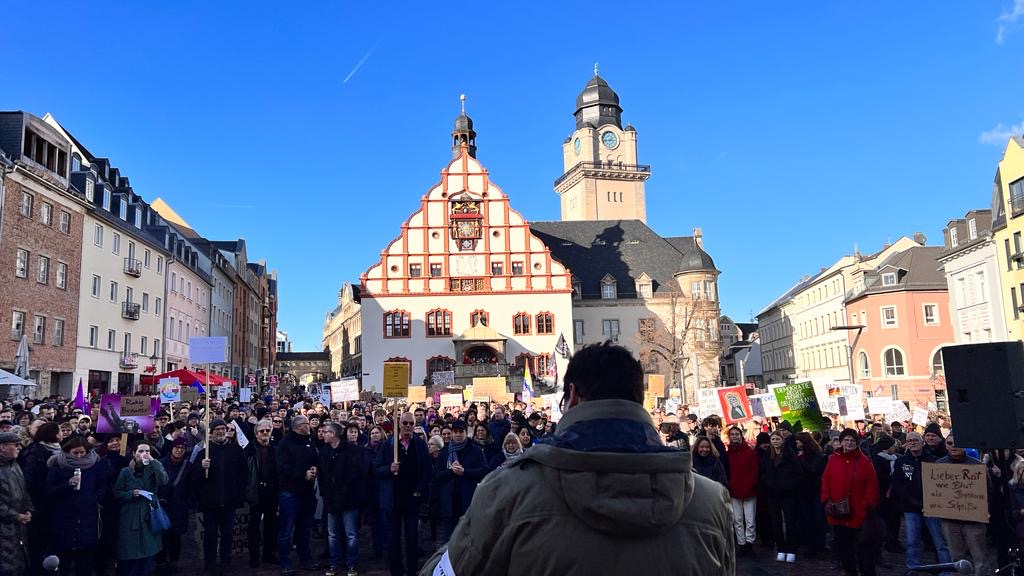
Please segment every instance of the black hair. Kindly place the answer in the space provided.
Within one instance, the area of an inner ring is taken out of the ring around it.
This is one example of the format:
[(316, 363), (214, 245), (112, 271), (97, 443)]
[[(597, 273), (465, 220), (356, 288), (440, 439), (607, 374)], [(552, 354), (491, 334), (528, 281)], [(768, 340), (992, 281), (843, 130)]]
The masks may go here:
[(571, 358), (564, 377), (566, 394), (574, 387), (579, 397), (585, 400), (623, 399), (642, 404), (644, 397), (643, 370), (641, 365), (626, 348), (607, 342), (585, 346)]
[(57, 442), (60, 431), (60, 428), (58, 424), (54, 422), (46, 422), (38, 427), (33, 438), (37, 442)]
[(72, 449), (80, 447), (85, 448), (87, 452), (91, 449), (90, 445), (87, 439), (81, 436), (74, 436), (62, 443), (62, 450), (69, 453)]

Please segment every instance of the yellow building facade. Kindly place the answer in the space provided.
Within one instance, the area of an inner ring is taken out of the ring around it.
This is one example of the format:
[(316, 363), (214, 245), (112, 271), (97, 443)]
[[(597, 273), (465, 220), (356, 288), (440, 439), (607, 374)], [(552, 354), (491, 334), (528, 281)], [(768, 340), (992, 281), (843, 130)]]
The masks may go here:
[(1010, 139), (998, 165), (993, 192), (993, 235), (999, 256), (1000, 282), (1003, 290), (1004, 312), (1009, 340), (1021, 340), (1024, 336), (1024, 138), (1015, 136)]

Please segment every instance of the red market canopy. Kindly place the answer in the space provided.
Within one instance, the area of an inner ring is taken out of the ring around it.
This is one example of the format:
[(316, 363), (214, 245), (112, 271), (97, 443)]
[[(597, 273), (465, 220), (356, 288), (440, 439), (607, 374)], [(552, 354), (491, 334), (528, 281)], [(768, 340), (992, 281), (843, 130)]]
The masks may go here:
[[(142, 384), (154, 384), (165, 378), (178, 378), (181, 384), (187, 386), (191, 386), (196, 383), (202, 386), (205, 381), (202, 373), (182, 368), (180, 369), (154, 376), (143, 376)], [(210, 382), (213, 383), (212, 377)]]
[[(218, 374), (211, 373), (208, 375), (210, 384), (216, 386), (227, 384), (234, 385), (234, 381)], [(199, 377), (201, 382), (204, 382), (203, 378), (207, 377), (205, 370), (197, 370), (196, 372)]]

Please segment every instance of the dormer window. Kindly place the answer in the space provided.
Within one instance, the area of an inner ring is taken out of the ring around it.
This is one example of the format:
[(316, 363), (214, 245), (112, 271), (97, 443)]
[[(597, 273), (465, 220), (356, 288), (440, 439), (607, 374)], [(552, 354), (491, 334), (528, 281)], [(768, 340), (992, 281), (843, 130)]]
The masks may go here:
[(607, 275), (601, 280), (601, 299), (617, 299), (617, 284), (613, 276)]
[(977, 229), (976, 220), (973, 218), (968, 221), (968, 225), (969, 239), (973, 240), (977, 238)]
[(882, 285), (885, 286), (895, 286), (897, 283), (897, 278), (896, 273), (892, 272), (886, 272), (881, 275)]
[(958, 247), (958, 230), (954, 227), (950, 227), (950, 239), (951, 247)]
[(122, 220), (127, 220), (127, 202), (122, 199), (118, 201), (119, 208), (118, 210), (119, 218)]
[(112, 210), (111, 209), (111, 203), (112, 201), (111, 190), (105, 186), (104, 189), (103, 204), (103, 208), (108, 211)]
[(142, 225), (141, 210), (140, 206), (136, 206), (134, 212), (134, 224), (136, 228), (141, 229)]
[(651, 278), (644, 272), (636, 281), (636, 291), (639, 297), (643, 299), (650, 299), (653, 295), (653, 287)]

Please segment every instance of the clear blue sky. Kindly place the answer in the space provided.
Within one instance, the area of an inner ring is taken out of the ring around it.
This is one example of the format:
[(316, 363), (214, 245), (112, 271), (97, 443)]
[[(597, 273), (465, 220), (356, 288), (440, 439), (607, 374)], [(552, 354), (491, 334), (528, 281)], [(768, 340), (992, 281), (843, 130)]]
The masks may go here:
[(722, 311), (744, 321), (802, 277), (859, 246), (864, 252), (878, 250), (886, 239), (921, 231), (938, 244), (945, 221), (990, 203), (992, 179), (1008, 133), (1024, 131), (1024, 0), (993, 2), (805, 2), (522, 3), (226, 2), (101, 2), (75, 6), (54, 2), (11, 3), (4, 10), (1, 108), (53, 114), (95, 154), (110, 157), (147, 200), (163, 197), (204, 236), (217, 239), (246, 237), (251, 260), (263, 257), (280, 273), (280, 327), (289, 331), (298, 350), (318, 350), (323, 321), (343, 280), (356, 281), (415, 209), (449, 157), (449, 133), (463, 92), (478, 132), (479, 157), (515, 205), (530, 221), (559, 218), (552, 182), (561, 174), (561, 143), (573, 130), (574, 99), (591, 75), (594, 61), (621, 98), (624, 119), (638, 128), (641, 160), (654, 168), (647, 186), (649, 224), (662, 235), (684, 235), (698, 225), (719, 268)]

